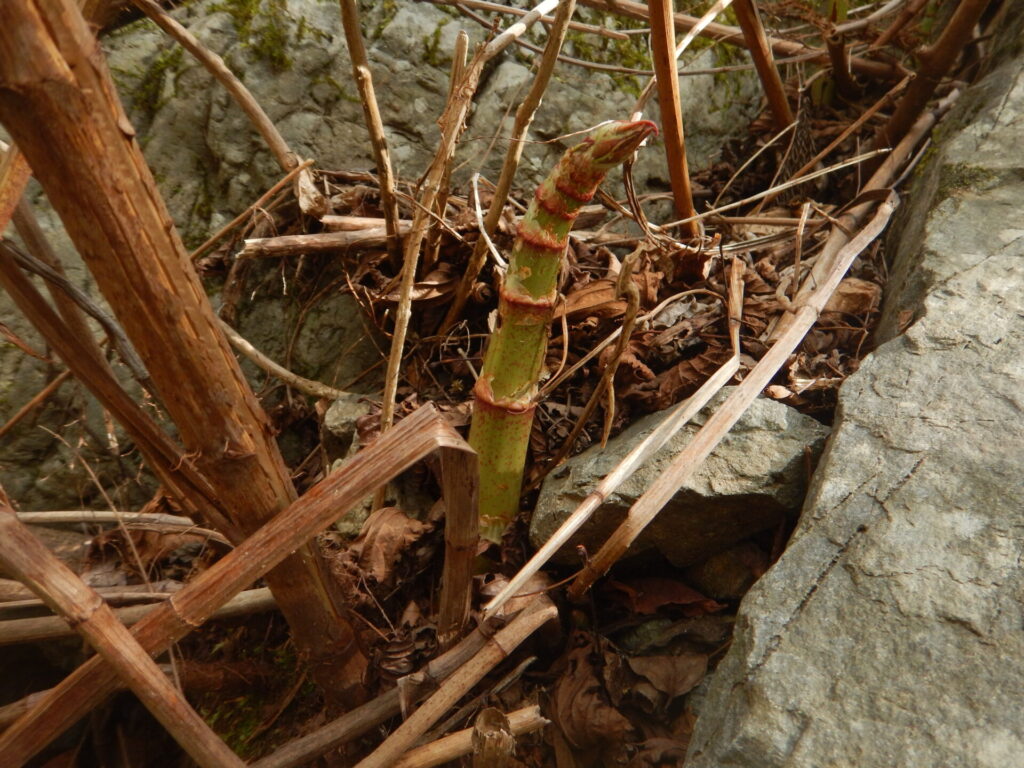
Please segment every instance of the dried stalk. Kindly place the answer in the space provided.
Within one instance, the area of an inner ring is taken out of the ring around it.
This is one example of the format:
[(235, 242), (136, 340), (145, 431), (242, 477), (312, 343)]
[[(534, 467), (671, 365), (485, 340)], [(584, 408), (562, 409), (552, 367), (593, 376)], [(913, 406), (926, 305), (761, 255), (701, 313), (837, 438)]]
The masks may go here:
[[(423, 250), (423, 272), (428, 273), (437, 261), (442, 240), (442, 234), (447, 226), (446, 214), (451, 184), (451, 174), (453, 170), (453, 163), (448, 163), (440, 182), (438, 195), (434, 205), (433, 215)], [(465, 30), (459, 30), (455, 41), (449, 78), (449, 87), (445, 103), (452, 98), (456, 88), (460, 85), (466, 69), (469, 44), (469, 37)]]
[(414, 704), (436, 690), (439, 683), (472, 658), (494, 633), (500, 621), (491, 620), (484, 622), (453, 648), (430, 662), (421, 669), (400, 679), (398, 685), (375, 699), (340, 717), (312, 733), (294, 740), (253, 764), (252, 768), (292, 768), (307, 764), (329, 751), (357, 737), (402, 711), (409, 711)]
[(889, 44), (899, 33), (924, 7), (928, 5), (929, 0), (908, 0), (898, 16), (876, 39), (869, 47), (869, 52), (885, 46)]
[(465, 272), (438, 332), (442, 334), (458, 321), (475, 282), (485, 262), (489, 240), (495, 233), (508, 197), (525, 145), (524, 140), (549, 83), (566, 34), (566, 28), (575, 9), (576, 0), (567, 0), (560, 4), (535, 76), (527, 95), (516, 111), (513, 127), (503, 165), (483, 227), (480, 240), (475, 244), (473, 252), (468, 261)]
[(468, 662), (464, 664), (446, 680), (438, 691), (425, 702), (396, 729), (372, 754), (357, 764), (356, 768), (390, 768), (415, 742), (436, 721), (471, 688), (475, 685), (495, 666), (507, 657), (528, 637), (537, 629), (548, 621), (557, 617), (557, 608), (544, 596), (538, 596), (505, 628), (500, 631)]
[[(237, 254), (237, 258), (275, 258), (316, 254), (334, 254), (379, 248), (386, 245), (388, 235), (385, 226), (367, 229), (249, 239), (244, 241), (244, 248)], [(406, 236), (413, 225), (407, 221), (399, 221), (398, 226), (399, 236)]]
[(771, 380), (816, 321), (821, 311), (856, 257), (884, 230), (897, 203), (895, 193), (891, 193), (890, 197), (880, 205), (877, 214), (837, 256), (835, 265), (806, 301), (801, 303), (791, 325), (697, 433), (686, 447), (633, 505), (622, 523), (591, 560), (587, 562), (569, 589), (570, 598), (577, 599), (624, 554), (643, 530), (708, 456)]
[[(325, 215), (320, 220), (325, 230), (330, 232), (353, 231), (362, 231), (386, 227), (384, 218), (347, 215)], [(400, 226), (408, 227), (412, 222), (401, 219)]]
[[(455, 760), (474, 751), (474, 768), (499, 768), (504, 764), (497, 763), (492, 755), (477, 752), (474, 742), (474, 737), (477, 727), (465, 729), (446, 736), (432, 743), (411, 750), (394, 764), (391, 768), (431, 768)], [(538, 705), (533, 705), (511, 712), (507, 717), (507, 731), (502, 731), (511, 737), (533, 732), (545, 727), (550, 722), (542, 716)]]
[(22, 272), (6, 249), (0, 243), (0, 283), (32, 324), (64, 361), (68, 367), (122, 426), (139, 448), (147, 464), (189, 516), (197, 520), (208, 519), (232, 541), (241, 540), (241, 533), (222, 512), (214, 490), (185, 454), (124, 390), (104, 360), (91, 354), (87, 345), (78, 343), (72, 331), (54, 311)]
[(824, 36), (824, 41), (830, 58), (833, 78), (838, 94), (845, 99), (852, 100), (860, 95), (861, 89), (853, 79), (849, 69), (849, 53), (845, 44), (844, 35), (833, 30)]
[(665, 446), (674, 434), (701, 410), (720, 389), (727, 384), (739, 369), (739, 358), (734, 356), (721, 367), (688, 399), (675, 406), (653, 432), (636, 445), (581, 503), (534, 555), (485, 606), (485, 619), (496, 616), (509, 599), (516, 597), (518, 593), (558, 550), (562, 548), (614, 491), (651, 457)]
[(322, 399), (335, 400), (345, 396), (345, 392), (316, 381), (302, 377), (281, 366), (262, 353), (224, 321), (220, 320), (220, 325), (232, 346), (260, 368), (302, 393)]
[(775, 130), (781, 131), (796, 120), (788, 102), (780, 75), (773, 59), (771, 49), (759, 14), (753, 0), (735, 0), (733, 7), (735, 11), (748, 49), (750, 53), (767, 99), (774, 120)]
[[(55, 616), (38, 617), (0, 621), (0, 646), (24, 643), (32, 643), (66, 637), (74, 636), (75, 632), (63, 619)], [(239, 593), (210, 615), (210, 620), (231, 618), (269, 611), (276, 608), (276, 603), (268, 588), (260, 588)], [(133, 626), (157, 609), (159, 604), (151, 604), (115, 609), (115, 615), (118, 621), (125, 626)]]
[[(454, 156), (456, 144), (465, 126), (465, 121), (485, 64), (502, 51), (539, 19), (555, 7), (557, 0), (543, 0), (529, 13), (477, 51), (470, 63), (461, 83), (453, 90), (440, 119), (441, 142), (424, 178), (420, 200), (415, 212), (411, 230), (404, 243), (403, 267), (395, 318), (395, 326), (386, 370), (381, 417), (381, 429), (386, 432), (393, 421), (399, 374), (411, 312), (412, 293), (420, 252), (438, 196), (441, 182)], [(383, 488), (375, 495), (375, 507), (382, 501)]]
[[(650, 13), (647, 5), (631, 0), (579, 0), (582, 4), (627, 17), (650, 22)], [(805, 60), (828, 62), (827, 51), (810, 47), (797, 42), (768, 37), (767, 41), (775, 55), (781, 57), (800, 57)], [(875, 79), (895, 79), (905, 74), (898, 66), (853, 56), (850, 61), (851, 68), (856, 72)], [(703, 37), (744, 47), (744, 40), (742, 30), (736, 27), (715, 23), (709, 25), (699, 34)], [(677, 31), (686, 32), (698, 24), (700, 20), (687, 14), (675, 13), (672, 18)]]
[(112, 667), (187, 753), (202, 767), (219, 768), (245, 765), (205, 723), (120, 622), (101, 597), (84, 583), (20, 522), (7, 505), (0, 502), (0, 562), (56, 611), (60, 612), (68, 624), (85, 637), (103, 659)]
[(671, 0), (651, 0), (650, 12), (652, 56), (661, 113), (661, 121), (671, 186), (676, 210), (680, 216), (689, 220), (684, 229), (684, 236), (696, 240), (701, 236), (700, 224), (694, 217), (696, 213), (693, 202), (685, 149), (683, 124), (676, 65), (674, 30)]
[(974, 28), (988, 4), (988, 0), (964, 0), (959, 3), (938, 39), (931, 45), (919, 49), (917, 53), (919, 64), (914, 77), (887, 123), (877, 131), (873, 145), (875, 149), (894, 146), (901, 141), (921, 114), (941, 81), (949, 72), (963, 48), (970, 39)]
[[(295, 492), (264, 413), (240, 371), (134, 137), (95, 39), (73, 0), (14, 0), (0, 4), (0, 118), (29, 162), (104, 295), (149, 370), (157, 392), (195, 462), (238, 529), (250, 532), (294, 500)], [(267, 577), (292, 630), (299, 651), (310, 659), (314, 676), (339, 702), (359, 700), (364, 694), (361, 679), (367, 661), (355, 645), (355, 630), (344, 618), (344, 600), (315, 547), (304, 546)]]
[[(518, 8), (484, 0), (429, 0), (436, 4), (450, 5), (487, 11), (522, 16), (528, 12)], [(631, 35), (601, 26), (593, 25), (580, 22), (569, 22), (568, 28), (578, 31), (619, 40), (629, 40)], [(558, 26), (557, 13), (555, 17), (546, 16), (539, 20), (544, 24), (553, 27)]]
[[(249, 91), (226, 65), (221, 57), (207, 48), (192, 34), (165, 11), (153, 0), (130, 0), (133, 4), (199, 61), (215, 79), (223, 85), (250, 120), (265, 142), (284, 172), (290, 172), (301, 164), (301, 160), (292, 150), (271, 120)], [(308, 168), (302, 168), (295, 178), (295, 193), (304, 214), (320, 217), (328, 211), (328, 202), (317, 188), (311, 172)]]
[(360, 96), (378, 175), (381, 206), (385, 221), (387, 251), (395, 267), (400, 263), (401, 253), (398, 228), (399, 214), (395, 189), (395, 179), (390, 160), (389, 151), (377, 100), (375, 95), (369, 61), (361, 31), (356, 0), (340, 0), (342, 21), (355, 79)]
[(296, 166), (270, 188), (245, 210), (212, 235), (208, 239), (192, 252), (190, 257), (193, 262), (203, 255), (225, 235), (246, 220), (256, 211), (262, 208), (282, 189), (294, 180), (295, 176), (304, 170), (312, 166), (314, 160), (308, 159)]
[(448, 479), (451, 492), (460, 492), (459, 496), (445, 498), (445, 553), (438, 623), (438, 639), (442, 649), (446, 648), (463, 632), (469, 617), (472, 589), (472, 579), (479, 535), (478, 496), (478, 465), (476, 455), (467, 453), (457, 454), (449, 452), (442, 457), (442, 475)]
[[(264, 574), (318, 532), (333, 524), (339, 516), (365, 498), (372, 490), (435, 451), (465, 451), (469, 448), (430, 404), (403, 420), (398, 426), (346, 462), (341, 471), (334, 472), (266, 524), (133, 627), (132, 633), (149, 654), (158, 654), (204, 622), (215, 609)], [(102, 659), (94, 657), (79, 667), (0, 737), (0, 754), (15, 764), (22, 764), (73, 723), (103, 701), (115, 688), (115, 678)], [(441, 477), (444, 497), (459, 498), (460, 489), (452, 488), (448, 478)]]
[(4, 153), (0, 163), (0, 234), (5, 230), (22, 198), (25, 187), (32, 175), (32, 171), (24, 157), (16, 148), (10, 148), (0, 141), (0, 149)]

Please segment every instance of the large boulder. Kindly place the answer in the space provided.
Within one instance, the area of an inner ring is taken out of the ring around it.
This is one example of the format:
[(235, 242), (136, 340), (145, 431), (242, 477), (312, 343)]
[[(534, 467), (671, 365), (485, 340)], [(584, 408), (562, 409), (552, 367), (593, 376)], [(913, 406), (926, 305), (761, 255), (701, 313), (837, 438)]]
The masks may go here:
[(1020, 127), (1024, 122), (1024, 58), (1002, 66), (966, 93), (946, 124), (936, 150), (912, 189), (901, 227), (888, 238), (896, 262), (884, 326), (891, 333), (911, 322), (906, 332), (883, 343), (843, 385), (835, 426), (789, 549), (743, 600), (731, 650), (718, 669), (694, 734), (687, 763), (688, 768), (779, 768), (1020, 765), (1024, 759), (1024, 632), (1024, 482), (1024, 206), (1024, 163), (1020, 151)]

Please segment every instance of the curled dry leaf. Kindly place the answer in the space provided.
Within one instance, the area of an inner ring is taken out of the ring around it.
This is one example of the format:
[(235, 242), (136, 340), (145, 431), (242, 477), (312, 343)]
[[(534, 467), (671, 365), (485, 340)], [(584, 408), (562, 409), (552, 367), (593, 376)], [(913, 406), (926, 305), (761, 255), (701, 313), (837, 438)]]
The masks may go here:
[(590, 644), (570, 652), (567, 669), (557, 684), (553, 700), (554, 718), (571, 745), (581, 750), (624, 744), (632, 727), (630, 721), (608, 703), (606, 693), (591, 660), (595, 650)]
[(875, 310), (881, 301), (882, 288), (874, 282), (857, 278), (849, 277), (841, 281), (824, 308), (824, 313), (840, 313), (850, 315), (862, 315)]
[(401, 509), (394, 507), (387, 507), (378, 510), (371, 514), (366, 521), (359, 536), (352, 545), (351, 550), (364, 574), (379, 583), (386, 583), (392, 574), (392, 569), (402, 552), (426, 533), (433, 529), (431, 525), (409, 517)]

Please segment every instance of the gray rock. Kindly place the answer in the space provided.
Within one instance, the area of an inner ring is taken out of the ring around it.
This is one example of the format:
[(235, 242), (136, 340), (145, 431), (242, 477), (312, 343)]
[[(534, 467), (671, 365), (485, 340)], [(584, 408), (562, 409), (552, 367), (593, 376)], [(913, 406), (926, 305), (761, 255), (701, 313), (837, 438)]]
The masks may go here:
[(1021, 471), (1024, 453), (1024, 169), (1019, 148), (1024, 118), (1024, 59), (1002, 66), (966, 95), (948, 124), (937, 151), (911, 191), (902, 226), (888, 238), (896, 257), (893, 290), (886, 311), (890, 334), (901, 319), (917, 318), (907, 332), (884, 343), (842, 387), (836, 425), (789, 549), (743, 600), (732, 647), (719, 667), (690, 745), (689, 768), (771, 768), (1020, 765), (1024, 754), (1024, 725), (1019, 714), (1024, 694), (1024, 488)]
[[(699, 562), (740, 540), (778, 523), (787, 514), (795, 514), (803, 499), (809, 449), (812, 458), (822, 450), (829, 429), (779, 402), (759, 398), (691, 479), (679, 491), (635, 543), (632, 554), (654, 547), (679, 567)], [(610, 441), (604, 451), (597, 445), (570, 459), (546, 478), (530, 525), (530, 538), (535, 547), (543, 544), (604, 476), (610, 472), (633, 447), (659, 424), (664, 414), (650, 414)], [(625, 517), (630, 507), (663, 471), (727, 394), (727, 389), (616, 491), (559, 554), (561, 562), (576, 563), (575, 545), (582, 544), (593, 554)]]
[(328, 449), (328, 456), (331, 460), (348, 457), (358, 446), (357, 420), (370, 412), (370, 405), (363, 396), (353, 393), (345, 393), (345, 396), (334, 401), (325, 413), (323, 423), (325, 445)]

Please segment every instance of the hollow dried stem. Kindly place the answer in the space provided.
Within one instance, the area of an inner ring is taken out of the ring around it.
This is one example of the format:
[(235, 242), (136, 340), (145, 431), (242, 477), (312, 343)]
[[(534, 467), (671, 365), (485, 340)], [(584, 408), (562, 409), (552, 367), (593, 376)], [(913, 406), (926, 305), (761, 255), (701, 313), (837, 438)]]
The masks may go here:
[(774, 61), (771, 48), (759, 14), (753, 0), (735, 0), (733, 5), (748, 49), (750, 53), (767, 99), (776, 130), (782, 130), (794, 122), (795, 118), (786, 96), (782, 81)]

